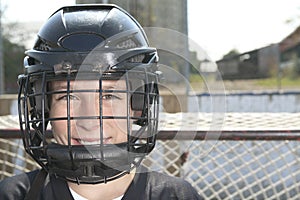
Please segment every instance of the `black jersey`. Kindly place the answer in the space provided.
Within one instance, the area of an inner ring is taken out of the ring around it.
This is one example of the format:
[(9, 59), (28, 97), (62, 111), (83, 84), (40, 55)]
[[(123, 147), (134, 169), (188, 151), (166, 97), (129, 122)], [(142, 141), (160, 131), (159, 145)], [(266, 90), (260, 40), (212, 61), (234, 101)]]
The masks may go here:
[[(49, 200), (73, 200), (72, 196), (66, 181), (60, 179), (53, 176), (50, 176), (44, 172), (44, 176), (40, 169), (31, 172), (22, 174), (7, 178), (0, 182), (0, 200), (24, 200), (30, 189), (34, 192), (37, 197), (27, 197), (27, 199), (34, 200), (32, 199)], [(195, 200), (202, 199), (193, 187), (187, 182), (179, 178), (173, 177), (157, 172), (146, 172), (144, 173), (137, 173), (122, 199), (125, 200), (160, 200), (158, 199), (167, 200), (171, 200), (175, 199), (182, 200)]]

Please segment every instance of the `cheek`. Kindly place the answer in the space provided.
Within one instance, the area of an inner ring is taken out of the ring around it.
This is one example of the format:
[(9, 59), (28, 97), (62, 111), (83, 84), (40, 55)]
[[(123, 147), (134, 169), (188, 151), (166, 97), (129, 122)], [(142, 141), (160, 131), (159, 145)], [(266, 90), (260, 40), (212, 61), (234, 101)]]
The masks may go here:
[[(50, 117), (53, 118), (62, 117), (66, 117), (66, 108), (65, 104), (59, 103), (52, 103), (50, 106)], [(54, 102), (53, 99), (52, 102)]]
[(121, 120), (114, 120), (114, 125), (115, 129), (117, 129), (120, 131), (118, 132), (127, 133), (127, 120), (123, 119), (125, 120), (121, 119), (123, 120), (119, 119)]
[(52, 121), (51, 124), (54, 137), (61, 136), (61, 135), (65, 135), (66, 132), (67, 134), (67, 122), (66, 120), (62, 120), (60, 121)]
[(113, 120), (113, 123), (111, 125), (111, 129), (110, 129), (114, 135), (116, 141), (115, 142), (115, 143), (119, 143), (124, 142), (127, 140), (127, 120)]
[[(54, 138), (60, 137), (66, 133), (67, 133), (67, 120), (58, 120), (54, 121), (51, 121), (51, 125)], [(53, 118), (66, 117), (66, 113), (58, 110), (59, 109), (52, 109), (50, 112), (50, 118)]]
[[(116, 116), (120, 116), (122, 117), (127, 116), (127, 109), (128, 107), (127, 102), (124, 97), (124, 100), (120, 101), (105, 102), (103, 105), (103, 111), (108, 111), (105, 113), (110, 113), (110, 115)], [(131, 114), (131, 108), (129, 105), (129, 110)]]
[[(67, 117), (67, 110), (68, 106), (67, 101), (62, 101), (64, 100), (58, 101), (53, 98), (52, 98), (50, 106), (50, 111), (49, 113), (51, 118), (54, 118)], [(76, 102), (75, 104), (74, 101), (70, 101), (70, 111), (71, 117), (73, 114), (73, 110), (75, 110), (81, 107), (80, 103)], [(57, 96), (56, 98), (58, 98)]]
[[(113, 121), (114, 125), (123, 132), (127, 132), (127, 115), (129, 110), (129, 117), (134, 116), (134, 114), (130, 107), (128, 111), (127, 112), (127, 107), (125, 103), (121, 104), (117, 105), (119, 106), (111, 106), (111, 108), (106, 110), (110, 110), (109, 113), (109, 115), (116, 116), (120, 117), (120, 119), (116, 118)], [(129, 124), (132, 124), (132, 120), (130, 119), (128, 120), (131, 120)], [(105, 116), (105, 113), (104, 114)]]

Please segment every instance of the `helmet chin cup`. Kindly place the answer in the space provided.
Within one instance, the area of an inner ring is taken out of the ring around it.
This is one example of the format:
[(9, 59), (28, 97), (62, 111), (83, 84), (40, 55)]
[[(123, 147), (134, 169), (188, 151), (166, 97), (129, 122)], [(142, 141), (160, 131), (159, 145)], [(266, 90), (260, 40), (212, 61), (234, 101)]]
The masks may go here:
[[(82, 146), (84, 145), (73, 146), (70, 154), (68, 150), (68, 146), (51, 143), (46, 147), (49, 163), (49, 173), (57, 175), (55, 176), (66, 178), (68, 181), (75, 182), (79, 184), (92, 184), (105, 183), (120, 177), (131, 172), (132, 169), (138, 166), (146, 154), (147, 153), (139, 153), (133, 148), (131, 152), (127, 150), (127, 143), (116, 144), (96, 145)], [(103, 149), (103, 151), (99, 151), (99, 149)]]

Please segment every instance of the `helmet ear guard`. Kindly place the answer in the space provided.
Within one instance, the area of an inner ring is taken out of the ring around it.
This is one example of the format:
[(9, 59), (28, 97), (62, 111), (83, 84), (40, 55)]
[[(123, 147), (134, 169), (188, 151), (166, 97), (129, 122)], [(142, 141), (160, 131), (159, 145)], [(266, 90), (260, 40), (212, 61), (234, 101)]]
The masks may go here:
[(131, 88), (134, 92), (132, 94), (130, 103), (131, 105), (132, 110), (134, 111), (135, 117), (140, 118), (134, 123), (141, 126), (148, 124), (147, 123), (148, 114), (148, 110), (151, 108), (148, 106), (152, 106), (155, 102), (158, 97), (158, 88), (157, 84), (154, 80), (149, 83), (145, 83), (144, 84), (142, 80), (138, 80), (132, 81), (131, 79), (130, 84), (131, 82)]
[(30, 105), (36, 109), (37, 115), (42, 115), (43, 112), (48, 115), (49, 111), (49, 104), (48, 97), (47, 93), (48, 89), (47, 83), (43, 83), (39, 80), (37, 81), (35, 81), (34, 84), (33, 89), (35, 90), (34, 93), (35, 94), (37, 94), (32, 97), (34, 99), (33, 102), (35, 102), (35, 105)]
[(135, 92), (132, 93), (131, 100), (131, 106), (132, 110), (137, 111), (143, 111), (144, 107), (144, 103), (145, 103), (147, 97), (146, 96), (145, 89), (146, 91), (146, 86), (143, 82), (142, 80), (131, 80), (130, 83), (131, 90)]

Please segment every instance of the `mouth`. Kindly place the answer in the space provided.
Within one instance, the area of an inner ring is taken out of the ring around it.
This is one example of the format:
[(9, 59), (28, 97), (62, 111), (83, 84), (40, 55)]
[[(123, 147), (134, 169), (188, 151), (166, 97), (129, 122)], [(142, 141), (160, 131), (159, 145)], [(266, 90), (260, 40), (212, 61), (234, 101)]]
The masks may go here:
[[(73, 138), (72, 141), (73, 139), (73, 144), (76, 145), (94, 145), (101, 144), (101, 140), (99, 139), (82, 138)], [(111, 144), (112, 138), (113, 137), (105, 137), (107, 138), (103, 138), (103, 144)]]

